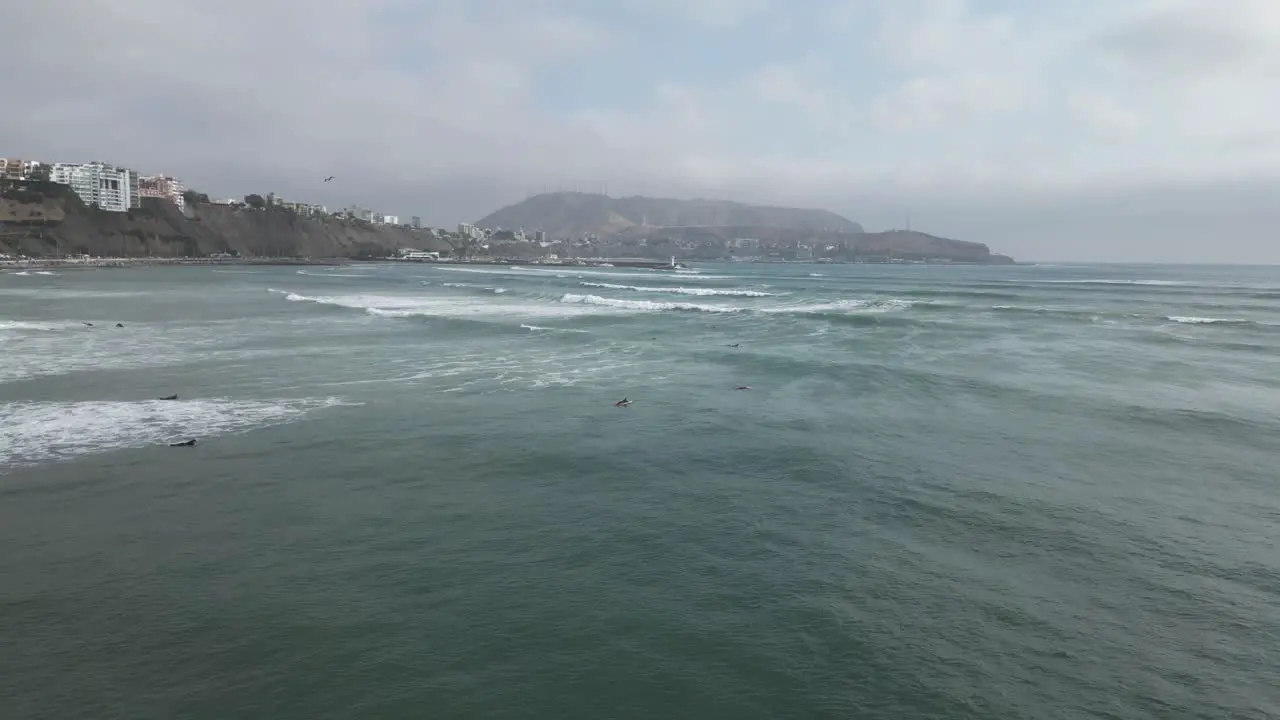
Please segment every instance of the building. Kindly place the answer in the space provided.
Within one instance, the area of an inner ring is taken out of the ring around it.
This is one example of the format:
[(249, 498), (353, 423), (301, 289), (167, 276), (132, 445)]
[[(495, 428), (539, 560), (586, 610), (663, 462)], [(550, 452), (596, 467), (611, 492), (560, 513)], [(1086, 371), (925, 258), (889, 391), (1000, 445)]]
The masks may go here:
[(440, 258), (440, 252), (418, 250), (414, 249), (404, 248), (399, 251), (399, 259), (404, 260), (429, 261), (438, 261)]
[(276, 206), (281, 208), (292, 211), (299, 215), (306, 216), (315, 216), (328, 215), (329, 213), (326, 206), (322, 205), (284, 201), (276, 198)]
[(535, 241), (540, 245), (545, 246), (547, 243), (547, 234), (544, 230), (539, 230), (535, 232)]
[(373, 214), (371, 221), (373, 224), (386, 225), (399, 225), (399, 217), (395, 215)]
[(36, 163), (16, 158), (0, 158), (0, 179), (13, 180), (19, 180), (26, 179), (31, 169)]
[(422, 229), (423, 226), (421, 217), (417, 216), (411, 216), (410, 225), (415, 229)]
[(67, 185), (88, 205), (112, 212), (123, 212), (140, 206), (139, 181), (137, 171), (96, 161), (83, 164), (56, 163), (51, 166), (50, 178), (54, 182)]
[(181, 182), (175, 178), (163, 175), (147, 176), (138, 178), (138, 193), (140, 197), (150, 197), (163, 199), (172, 202), (181, 210), (185, 210), (185, 200), (184, 196), (185, 188)]

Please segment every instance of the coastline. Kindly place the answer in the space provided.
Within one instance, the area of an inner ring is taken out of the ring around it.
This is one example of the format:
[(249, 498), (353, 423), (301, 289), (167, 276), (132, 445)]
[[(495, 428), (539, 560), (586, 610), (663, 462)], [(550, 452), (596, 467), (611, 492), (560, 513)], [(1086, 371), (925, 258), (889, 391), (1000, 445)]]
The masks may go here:
[(248, 258), (101, 258), (55, 259), (48, 258), (13, 260), (0, 260), (0, 270), (20, 270), (58, 268), (62, 269), (91, 268), (96, 269), (159, 266), (241, 266), (249, 265), (264, 266), (338, 266), (350, 264), (356, 261), (339, 258), (312, 259), (308, 258), (264, 258), (250, 257)]

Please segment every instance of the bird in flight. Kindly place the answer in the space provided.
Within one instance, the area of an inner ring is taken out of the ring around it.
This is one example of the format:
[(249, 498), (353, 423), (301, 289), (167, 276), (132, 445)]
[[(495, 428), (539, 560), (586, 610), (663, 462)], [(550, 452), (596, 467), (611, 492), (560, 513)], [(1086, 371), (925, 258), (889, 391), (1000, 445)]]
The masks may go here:
[(335, 176), (329, 176), (323, 180), (325, 181), (323, 182), (329, 182), (334, 179)]

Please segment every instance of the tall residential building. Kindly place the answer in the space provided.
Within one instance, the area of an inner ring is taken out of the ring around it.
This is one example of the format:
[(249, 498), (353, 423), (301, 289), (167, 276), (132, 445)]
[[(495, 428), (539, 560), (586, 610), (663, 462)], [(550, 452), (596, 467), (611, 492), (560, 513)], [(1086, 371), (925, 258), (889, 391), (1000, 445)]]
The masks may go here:
[(417, 216), (411, 216), (410, 222), (411, 226), (415, 229), (422, 229), (422, 221), (421, 217)]
[(169, 176), (159, 175), (157, 176), (146, 176), (138, 178), (138, 192), (140, 197), (150, 197), (159, 198), (171, 201), (181, 210), (185, 209), (184, 186), (178, 179)]
[(88, 205), (96, 205), (104, 211), (123, 212), (140, 206), (139, 181), (137, 171), (96, 161), (83, 164), (56, 163), (52, 165), (50, 177), (53, 182), (68, 185)]

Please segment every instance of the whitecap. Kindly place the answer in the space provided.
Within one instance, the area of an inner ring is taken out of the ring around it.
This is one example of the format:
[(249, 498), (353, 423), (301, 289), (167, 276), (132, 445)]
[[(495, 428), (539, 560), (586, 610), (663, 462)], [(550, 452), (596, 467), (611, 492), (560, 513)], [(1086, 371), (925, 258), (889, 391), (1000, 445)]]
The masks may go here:
[(595, 295), (565, 294), (560, 299), (560, 303), (591, 305), (625, 310), (640, 311), (676, 311), (726, 313), (744, 312), (746, 308), (718, 305), (702, 305), (690, 303), (672, 302), (658, 302), (642, 300), (630, 300), (607, 298)]
[(294, 421), (315, 410), (345, 404), (340, 398), (268, 400), (237, 400), (213, 398), (187, 401), (159, 401), (19, 402), (0, 404), (0, 467), (26, 465), (121, 449), (158, 445), (193, 438), (204, 440), (222, 435)]
[(767, 297), (772, 297), (778, 294), (746, 289), (689, 288), (685, 287), (658, 287), (636, 286), (608, 283), (583, 282), (578, 283), (583, 287), (666, 294), (681, 294), (699, 296)]

